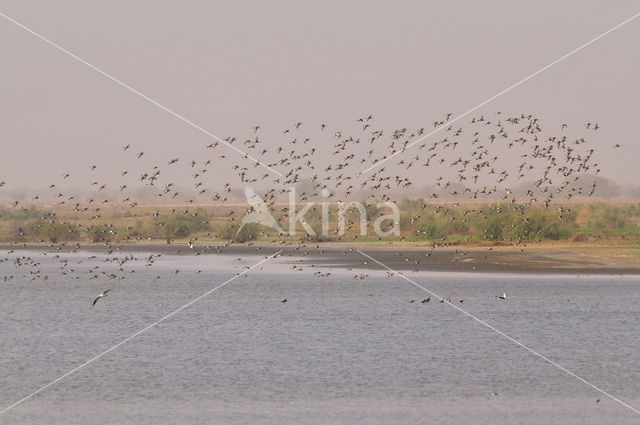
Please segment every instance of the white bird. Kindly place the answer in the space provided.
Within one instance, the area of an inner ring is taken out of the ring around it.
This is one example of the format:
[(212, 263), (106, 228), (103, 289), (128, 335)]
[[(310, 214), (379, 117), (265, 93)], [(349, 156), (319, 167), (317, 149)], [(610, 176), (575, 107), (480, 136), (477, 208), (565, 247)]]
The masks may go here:
[(110, 293), (110, 289), (104, 291), (95, 298), (93, 302), (92, 306), (94, 306), (98, 300), (106, 296), (109, 291)]
[(496, 298), (503, 300), (506, 300), (506, 293), (502, 293), (504, 294), (500, 296), (496, 296)]

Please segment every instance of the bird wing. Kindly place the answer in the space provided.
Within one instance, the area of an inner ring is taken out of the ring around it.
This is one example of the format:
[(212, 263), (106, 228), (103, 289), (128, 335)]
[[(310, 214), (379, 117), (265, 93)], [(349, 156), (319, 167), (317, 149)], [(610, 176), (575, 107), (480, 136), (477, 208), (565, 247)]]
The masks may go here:
[(94, 300), (92, 306), (96, 304), (99, 299), (105, 296), (106, 296), (106, 294), (112, 290), (108, 289), (107, 289), (97, 296)]

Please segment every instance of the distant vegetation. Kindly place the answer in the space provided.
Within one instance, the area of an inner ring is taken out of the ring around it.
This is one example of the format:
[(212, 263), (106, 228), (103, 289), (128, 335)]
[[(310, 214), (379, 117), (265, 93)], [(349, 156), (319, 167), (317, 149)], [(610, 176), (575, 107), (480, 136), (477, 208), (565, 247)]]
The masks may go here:
[[(102, 216), (79, 217), (77, 212), (60, 210), (56, 212), (33, 208), (0, 208), (0, 242), (45, 242), (52, 243), (71, 242), (116, 243), (128, 241), (165, 241), (169, 243), (177, 240), (250, 242), (255, 241), (282, 241), (303, 240), (310, 242), (364, 240), (369, 241), (380, 240), (373, 231), (373, 220), (389, 211), (379, 209), (371, 202), (366, 204), (367, 216), (363, 222), (357, 209), (349, 209), (346, 215), (346, 234), (340, 238), (337, 233), (338, 218), (334, 207), (330, 208), (330, 235), (321, 235), (320, 207), (310, 210), (306, 216), (307, 221), (316, 232), (316, 236), (308, 236), (299, 225), (296, 238), (278, 234), (273, 229), (252, 223), (247, 224), (239, 231), (241, 218), (246, 209), (239, 207), (198, 208), (179, 212), (171, 210), (150, 212), (146, 215), (124, 214), (120, 212)], [(604, 202), (564, 204), (545, 210), (542, 206), (511, 203), (459, 204), (433, 204), (421, 199), (406, 199), (399, 202), (401, 235), (387, 239), (452, 243), (489, 241), (517, 244), (521, 242), (559, 240), (584, 243), (602, 240), (640, 240), (640, 203), (613, 204)], [(288, 228), (286, 208), (274, 208), (273, 214), (284, 229)], [(368, 236), (359, 235), (360, 225), (368, 225)]]

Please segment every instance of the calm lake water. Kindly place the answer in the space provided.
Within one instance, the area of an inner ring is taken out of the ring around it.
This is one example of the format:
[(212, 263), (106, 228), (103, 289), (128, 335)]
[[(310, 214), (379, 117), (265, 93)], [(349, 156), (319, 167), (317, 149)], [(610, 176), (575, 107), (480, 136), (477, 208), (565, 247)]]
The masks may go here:
[[(446, 424), (640, 424), (640, 416), (444, 303), (419, 303), (427, 294), (397, 277), (388, 277), (385, 271), (371, 271), (365, 280), (352, 278), (362, 270), (344, 271), (332, 267), (330, 277), (314, 278), (313, 272), (330, 270), (314, 268), (296, 271), (281, 258), (267, 263), (232, 282), (0, 416), (0, 424), (179, 424), (354, 424), (435, 423)], [(191, 257), (165, 255), (146, 268), (144, 258), (117, 271), (117, 264), (87, 258), (90, 254), (61, 254), (76, 271), (66, 276), (59, 274), (60, 259), (21, 251), (41, 263), (34, 267), (0, 263), (0, 277), (14, 274), (13, 281), (0, 281), (0, 411), (8, 406), (225, 281), (262, 257), (211, 255)], [(640, 409), (640, 276), (553, 276), (407, 272), (411, 278), (569, 370), (634, 407)], [(90, 278), (93, 266), (126, 279)], [(36, 269), (49, 276), (47, 282), (22, 276)], [(113, 291), (92, 308), (93, 297), (108, 287)], [(506, 291), (507, 301), (494, 298)]]

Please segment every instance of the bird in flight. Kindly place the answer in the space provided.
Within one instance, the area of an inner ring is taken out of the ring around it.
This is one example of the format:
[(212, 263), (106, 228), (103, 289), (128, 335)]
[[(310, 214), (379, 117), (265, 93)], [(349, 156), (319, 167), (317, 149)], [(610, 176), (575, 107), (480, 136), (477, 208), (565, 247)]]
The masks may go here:
[(97, 302), (98, 300), (108, 295), (106, 294), (111, 291), (108, 289), (104, 291), (95, 298), (92, 305), (93, 307)]

